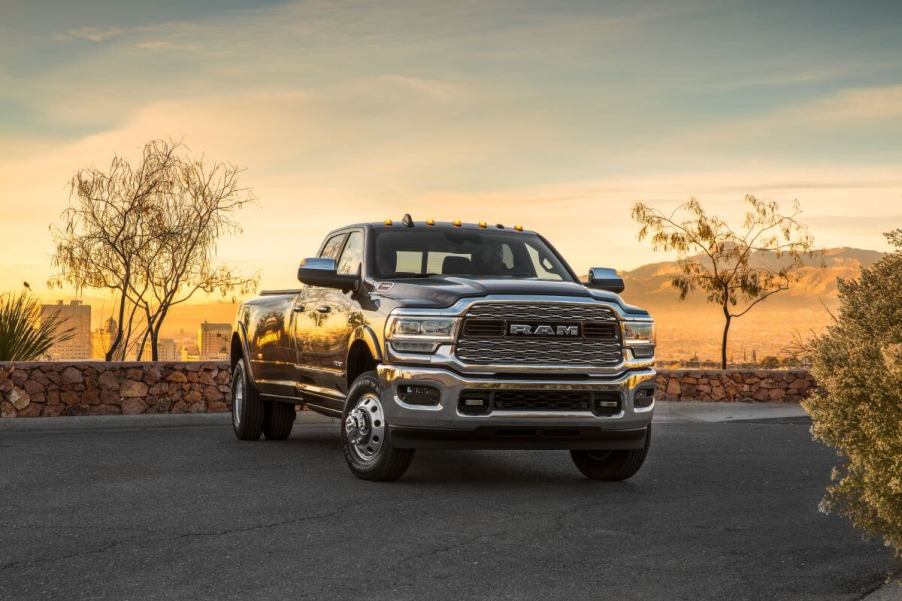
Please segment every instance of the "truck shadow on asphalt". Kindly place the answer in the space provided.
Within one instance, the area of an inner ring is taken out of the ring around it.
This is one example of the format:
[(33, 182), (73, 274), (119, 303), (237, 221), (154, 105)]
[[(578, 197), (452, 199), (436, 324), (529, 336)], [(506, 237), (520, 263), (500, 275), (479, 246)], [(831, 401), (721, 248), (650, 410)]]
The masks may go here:
[[(388, 485), (401, 487), (408, 486), (446, 488), (450, 486), (483, 490), (520, 488), (533, 490), (539, 487), (554, 486), (567, 486), (580, 490), (609, 488), (621, 492), (639, 492), (641, 487), (634, 482), (611, 482), (593, 481), (583, 477), (572, 463), (567, 450), (452, 450), (422, 449), (417, 451), (409, 471), (399, 480)], [(317, 462), (334, 461), (336, 474), (344, 478), (349, 476), (343, 455), (338, 427), (319, 426), (298, 428), (287, 441), (263, 443), (268, 446), (279, 447), (288, 454), (303, 458), (314, 456)]]

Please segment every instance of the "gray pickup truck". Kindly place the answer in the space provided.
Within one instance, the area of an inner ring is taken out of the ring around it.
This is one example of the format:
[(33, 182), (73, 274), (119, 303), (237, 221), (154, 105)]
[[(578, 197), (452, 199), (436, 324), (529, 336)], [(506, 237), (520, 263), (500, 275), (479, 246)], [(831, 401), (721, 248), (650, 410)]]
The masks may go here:
[(406, 214), (401, 222), (363, 223), (329, 232), (315, 257), (302, 261), (297, 274), (301, 289), (265, 292), (238, 308), (231, 345), (233, 429), (240, 440), (285, 439), (291, 434), (297, 405), (339, 419), (344, 454), (354, 475), (368, 480), (393, 480), (405, 473), (417, 448), (510, 449), (568, 449), (577, 468), (590, 479), (623, 480), (638, 472), (649, 449), (655, 389), (654, 324), (649, 314), (620, 300), (623, 282), (612, 269), (592, 268), (584, 284), (545, 238), (518, 226), (415, 222)]

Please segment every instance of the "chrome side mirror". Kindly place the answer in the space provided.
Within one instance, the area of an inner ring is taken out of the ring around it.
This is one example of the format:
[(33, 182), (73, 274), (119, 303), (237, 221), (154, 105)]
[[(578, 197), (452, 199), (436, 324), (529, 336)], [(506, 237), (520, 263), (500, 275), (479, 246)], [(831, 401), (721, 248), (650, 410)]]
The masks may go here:
[(343, 290), (357, 290), (359, 280), (357, 274), (337, 274), (337, 264), (335, 260), (330, 258), (305, 258), (300, 264), (297, 274), (298, 280), (307, 285), (319, 287), (337, 288)]
[(626, 288), (623, 280), (613, 268), (594, 267), (589, 270), (587, 286), (616, 293), (620, 293)]

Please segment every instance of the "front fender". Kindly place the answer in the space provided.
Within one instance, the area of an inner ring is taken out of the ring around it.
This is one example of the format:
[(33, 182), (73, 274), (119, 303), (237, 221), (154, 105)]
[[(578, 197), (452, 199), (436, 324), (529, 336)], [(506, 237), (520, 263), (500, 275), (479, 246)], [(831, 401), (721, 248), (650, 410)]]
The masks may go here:
[[(247, 333), (245, 323), (240, 320), (236, 323), (235, 334), (237, 336), (241, 350), (241, 357), (243, 357), (245, 365), (245, 369), (252, 384), (255, 384), (255, 377), (251, 366), (250, 353), (247, 338)], [(231, 358), (231, 366), (234, 368), (235, 363), (240, 359), (235, 357), (233, 351), (233, 355)]]
[(359, 340), (364, 342), (367, 346), (371, 355), (377, 362), (381, 362), (383, 358), (381, 345), (378, 337), (375, 331), (367, 325), (360, 325), (353, 330), (348, 343), (349, 350), (354, 343)]

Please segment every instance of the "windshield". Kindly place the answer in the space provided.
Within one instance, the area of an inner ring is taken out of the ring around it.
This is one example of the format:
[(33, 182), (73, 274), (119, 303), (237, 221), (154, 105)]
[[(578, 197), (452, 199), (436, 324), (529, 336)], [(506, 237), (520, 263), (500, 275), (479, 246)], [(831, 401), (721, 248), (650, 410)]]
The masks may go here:
[(390, 279), (424, 277), (435, 275), (449, 275), (470, 278), (508, 278), (559, 281), (574, 281), (568, 270), (542, 239), (533, 234), (491, 231), (420, 229), (414, 230), (383, 230), (375, 232), (375, 270), (377, 277)]

